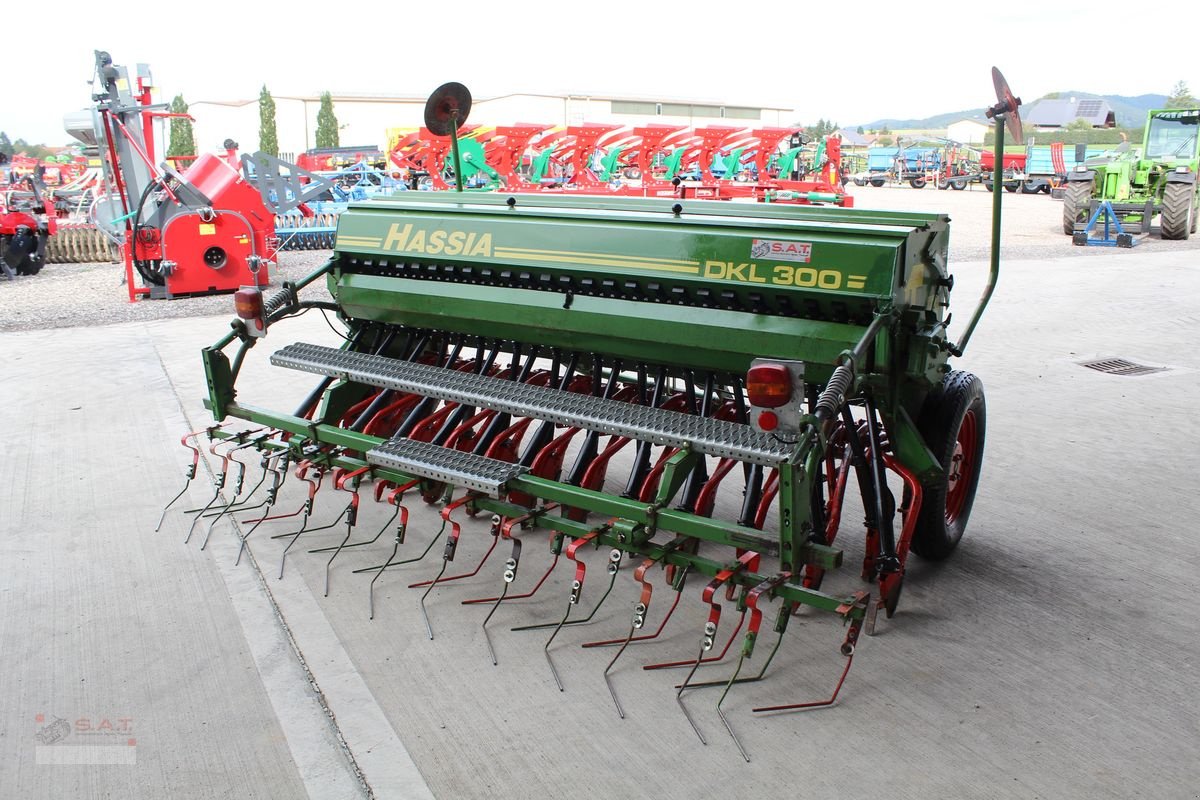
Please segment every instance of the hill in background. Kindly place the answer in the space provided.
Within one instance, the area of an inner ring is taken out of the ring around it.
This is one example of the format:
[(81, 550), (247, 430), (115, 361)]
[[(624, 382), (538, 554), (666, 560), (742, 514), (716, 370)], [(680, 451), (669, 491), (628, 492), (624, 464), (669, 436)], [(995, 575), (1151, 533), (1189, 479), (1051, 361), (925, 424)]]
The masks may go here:
[[(1165, 104), (1168, 96), (1160, 94), (1145, 94), (1136, 96), (1104, 95), (1075, 91), (1063, 91), (1049, 94), (1039, 99), (1062, 98), (1095, 98), (1107, 100), (1114, 111), (1118, 127), (1141, 128), (1144, 124), (1147, 111), (1154, 108), (1162, 108)], [(865, 130), (878, 130), (885, 126), (891, 130), (934, 129), (943, 128), (952, 123), (965, 118), (983, 118), (985, 107), (939, 114), (921, 119), (909, 119), (887, 118), (845, 127), (853, 129), (860, 126)], [(1039, 101), (1035, 100), (1022, 106), (1022, 116)]]

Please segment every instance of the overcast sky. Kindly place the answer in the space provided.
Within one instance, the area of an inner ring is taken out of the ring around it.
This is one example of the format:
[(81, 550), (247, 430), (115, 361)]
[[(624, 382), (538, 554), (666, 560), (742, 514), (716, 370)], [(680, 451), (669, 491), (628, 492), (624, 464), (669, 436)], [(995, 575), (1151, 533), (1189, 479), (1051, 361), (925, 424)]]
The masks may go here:
[(993, 104), (990, 68), (998, 65), (1017, 94), (1029, 102), (1050, 91), (1074, 90), (1110, 94), (1169, 93), (1179, 79), (1200, 93), (1200, 65), (1194, 39), (1200, 4), (1176, 0), (1139, 4), (1056, 2), (1027, 3), (1038, 11), (1004, 10), (997, 19), (993, 3), (891, 2), (670, 2), (617, 0), (545, 2), (454, 0), (444, 3), (293, 2), (210, 4), (123, 2), (111, 7), (71, 0), (58, 0), (38, 20), (6, 30), (4, 53), (7, 74), (0, 104), (0, 128), (12, 138), (57, 145), (68, 142), (61, 123), (63, 113), (89, 106), (94, 48), (110, 51), (116, 64), (148, 63), (166, 101), (179, 92), (189, 101), (255, 98), (264, 81), (275, 95), (329, 91), (424, 96), (443, 81), (460, 80), (478, 97), (517, 92), (623, 95), (795, 108), (797, 121), (811, 123), (822, 117), (847, 125), (883, 118), (915, 118)]

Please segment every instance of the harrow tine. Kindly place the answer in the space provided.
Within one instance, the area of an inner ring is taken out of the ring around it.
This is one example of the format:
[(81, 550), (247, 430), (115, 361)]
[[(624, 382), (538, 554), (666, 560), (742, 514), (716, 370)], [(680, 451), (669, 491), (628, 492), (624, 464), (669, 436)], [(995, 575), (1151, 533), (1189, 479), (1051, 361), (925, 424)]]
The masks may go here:
[(461, 526), (457, 521), (451, 520), (450, 516), (455, 509), (466, 504), (478, 496), (474, 493), (468, 492), (460, 499), (452, 502), (443, 508), (441, 515), (443, 522), (443, 528), (448, 521), (451, 526), (451, 531), (447, 538), (443, 554), (443, 561), (440, 571), (433, 581), (429, 582), (427, 587), (420, 599), (420, 607), (430, 640), (435, 639), (425, 604), (425, 600), (442, 578), (449, 562), (454, 559), (461, 531)]
[(609, 675), (612, 668), (623, 653), (633, 638), (634, 633), (644, 625), (646, 614), (653, 590), (652, 584), (644, 578), (646, 571), (658, 561), (654, 557), (644, 561), (635, 571), (634, 576), (642, 585), (642, 591), (635, 605), (629, 631), (617, 652), (610, 661), (604, 671), (603, 676), (618, 712), (619, 718), (624, 719), (625, 715), (616, 692)]
[(346, 534), (342, 540), (336, 547), (325, 565), (325, 579), (324, 596), (328, 598), (331, 565), (351, 537), (356, 523), (359, 503), (358, 483), (357, 478), (365, 473), (369, 475), (372, 468), (369, 465), (335, 477), (335, 490), (345, 490), (346, 481), (354, 481), (351, 491), (351, 500), (346, 514), (347, 520)]
[[(500, 595), (496, 597), (494, 603), (489, 612), (481, 624), (488, 649), (494, 666), (499, 664), (487, 628), (488, 623), (505, 598), (509, 587), (515, 579), (518, 571), (522, 546), (522, 540), (512, 535), (512, 529), (514, 525), (519, 525), (535, 516), (531, 513), (516, 517), (505, 519), (500, 527), (499, 537), (512, 540), (512, 549), (510, 557), (506, 562), (503, 576), (504, 584)], [(496, 524), (495, 517), (492, 524)]]
[(322, 547), (306, 551), (310, 553), (323, 553), (339, 549), (346, 549), (368, 545), (376, 542), (396, 519), (399, 513), (399, 506), (390, 498), (386, 502), (382, 499), (383, 494), (390, 486), (393, 495), (402, 498), (403, 494), (409, 490), (418, 486), (420, 481), (414, 480), (398, 487), (387, 481), (381, 481), (376, 484), (375, 491), (375, 498), (377, 502), (385, 502), (397, 506), (396, 510), (391, 515), (372, 538), (363, 541), (347, 543), (343, 545)]
[(703, 744), (708, 744), (682, 699), (682, 694), (689, 686), (690, 681), (701, 664), (706, 662), (704, 653), (712, 650), (722, 611), (722, 606), (715, 598), (717, 591), (735, 575), (745, 569), (760, 558), (759, 554), (752, 551), (746, 551), (740, 555), (737, 561), (718, 572), (706, 586), (702, 593), (702, 600), (710, 605), (710, 612), (706, 621), (699, 651), (687, 676), (677, 690), (676, 701)]
[[(576, 556), (581, 547), (597, 538), (606, 528), (602, 527), (591, 531), (573, 541), (567, 548), (567, 556), (576, 563), (575, 577), (571, 585), (571, 590), (566, 611), (557, 625), (551, 626), (554, 630), (544, 646), (544, 653), (560, 692), (565, 690), (549, 652), (549, 647), (568, 620), (573, 607), (578, 603), (586, 576), (586, 563)], [(609, 573), (615, 577), (616, 571), (621, 555), (619, 550), (613, 550), (610, 559)], [(511, 630), (528, 630), (548, 626), (525, 626)]]
[[(551, 549), (554, 557), (550, 565), (529, 592), (515, 595), (506, 595), (505, 600), (527, 599), (535, 595), (544, 584), (559, 562), (562, 550), (563, 534), (553, 530), (550, 535)], [(490, 603), (497, 601), (499, 597), (493, 596), (492, 597), (476, 598), (461, 601), (463, 605), (468, 605)], [(545, 507), (545, 511), (556, 507), (556, 503)]]
[(159, 531), (168, 509), (183, 496), (196, 476), (201, 453), (198, 447), (188, 444), (188, 439), (194, 438), (202, 434), (211, 432), (223, 426), (217, 425), (212, 428), (191, 432), (181, 437), (181, 444), (192, 451), (192, 462), (185, 471), (186, 479), (183, 488), (163, 508), (158, 523), (155, 528), (155, 532)]
[[(391, 564), (399, 546), (404, 542), (408, 519), (408, 509), (396, 500), (400, 517), (400, 523), (398, 524), (392, 552), (388, 559), (378, 568), (369, 585), (369, 619), (374, 620), (374, 586), (380, 575)], [(425, 552), (426, 554), (437, 539), (436, 535), (431, 541)], [(440, 536), (440, 529), (437, 536)]]
[(643, 627), (648, 609), (653, 593), (652, 583), (644, 577), (648, 569), (688, 540), (684, 537), (676, 536), (658, 556), (646, 559), (635, 571), (634, 578), (643, 586), (638, 600), (635, 604), (630, 629), (617, 652), (610, 661), (604, 671), (604, 679), (616, 706), (620, 718), (624, 719), (625, 715), (609, 675), (610, 671), (633, 639), (635, 631)]
[[(732, 644), (740, 631), (745, 619), (745, 612), (742, 612), (738, 622), (725, 644), (717, 655), (703, 658), (700, 663), (704, 665), (719, 663), (725, 659)], [(693, 664), (693, 660), (681, 660), (648, 664), (643, 666), (643, 670), (649, 671), (665, 669), (676, 669), (686, 667)], [(706, 651), (711, 650), (711, 646)]]
[(248, 539), (261, 523), (269, 518), (270, 512), (278, 498), (278, 491), (286, 477), (291, 456), (289, 451), (283, 450), (267, 458), (276, 460), (275, 467), (270, 469), (271, 477), (271, 485), (268, 489), (263, 516), (254, 522), (250, 529), (240, 537), (240, 543), (238, 553), (235, 562), (235, 567), (239, 564), (243, 553), (247, 546)]
[[(615, 584), (616, 576), (619, 570), (620, 556), (620, 551), (614, 549), (610, 555), (610, 563), (608, 569), (610, 577), (609, 584), (600, 599), (585, 618), (569, 621), (565, 625), (581, 625), (590, 623), (602, 605), (610, 595)], [(515, 627), (510, 630), (514, 631), (542, 630), (552, 627), (556, 627), (555, 623), (541, 623), (537, 624)]]
[[(238, 505), (237, 499), (240, 495), (243, 487), (246, 465), (234, 457), (234, 453), (251, 446), (258, 447), (269, 437), (270, 432), (256, 439), (234, 447), (229, 453), (230, 459), (239, 467), (235, 483), (234, 498), (220, 510), (210, 522), (200, 549), (205, 550), (215, 526), (228, 511)], [(247, 501), (261, 484), (261, 479), (246, 497)], [(265, 464), (264, 466), (264, 480), (265, 478)], [(201, 513), (200, 518), (206, 516)]]
[(281, 555), (278, 579), (282, 579), (286, 557), (291, 547), (305, 530), (311, 517), (316, 495), (323, 481), (325, 470), (322, 466), (317, 466), (317, 476), (315, 480), (307, 477), (307, 471), (313, 465), (311, 461), (305, 460), (298, 465), (296, 473), (297, 477), (309, 484), (308, 493), (303, 509), (303, 519), (300, 529), (292, 533), (275, 535), (271, 538), (277, 538), (292, 536), (291, 540)]
[[(494, 540), (477, 565), (471, 571), (441, 578), (442, 583), (473, 577), (478, 574), (498, 544), (501, 518), (497, 515), (493, 515), (491, 523), (491, 535)], [(419, 588), (431, 585), (431, 581), (421, 581), (409, 585), (409, 588)]]
[(222, 455), (217, 453), (215, 447), (224, 442), (214, 441), (210, 444), (209, 451), (214, 455), (218, 455), (222, 460), (222, 468), (215, 474), (213, 482), (214, 490), (213, 496), (193, 519), (184, 541), (185, 545), (189, 542), (197, 523), (205, 511), (212, 507), (218, 498), (225, 484), (228, 468), (229, 458), (227, 454)]
[(690, 712), (682, 700), (682, 694), (688, 687), (688, 683), (701, 662), (704, 652), (711, 647), (711, 637), (706, 633), (697, 656), (690, 671), (684, 681), (677, 690), (676, 701), (692, 728), (699, 738), (703, 745), (707, 745), (706, 739), (694, 720)]
[(846, 663), (831, 696), (825, 700), (769, 706), (755, 707), (751, 712), (760, 713), (785, 712), (827, 707), (835, 703), (852, 665), (858, 639), (864, 622), (862, 618), (854, 618), (849, 616), (855, 608), (870, 608), (870, 596), (864, 592), (858, 592), (852, 600), (840, 606), (837, 611), (845, 616), (849, 621), (846, 635), (840, 649), (841, 654), (847, 658)]

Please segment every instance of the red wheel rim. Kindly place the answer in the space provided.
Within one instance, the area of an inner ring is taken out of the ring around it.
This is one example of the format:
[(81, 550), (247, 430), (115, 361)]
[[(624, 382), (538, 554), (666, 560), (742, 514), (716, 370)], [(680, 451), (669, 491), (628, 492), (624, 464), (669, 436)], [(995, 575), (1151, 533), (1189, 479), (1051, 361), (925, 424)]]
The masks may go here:
[(948, 472), (945, 514), (946, 524), (951, 525), (957, 521), (964, 508), (970, 489), (976, 465), (977, 449), (976, 417), (972, 410), (968, 410), (963, 419), (958, 432)]

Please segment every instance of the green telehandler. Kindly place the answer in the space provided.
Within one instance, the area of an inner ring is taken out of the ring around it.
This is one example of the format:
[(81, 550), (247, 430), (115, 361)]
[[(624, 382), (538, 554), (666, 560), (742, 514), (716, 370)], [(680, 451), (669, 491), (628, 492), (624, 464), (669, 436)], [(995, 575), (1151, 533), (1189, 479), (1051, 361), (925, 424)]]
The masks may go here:
[(1063, 230), (1068, 236), (1083, 228), (1104, 202), (1108, 200), (1121, 223), (1140, 226), (1140, 233), (1149, 234), (1152, 219), (1158, 215), (1162, 239), (1183, 240), (1196, 231), (1200, 208), (1200, 185), (1196, 182), (1200, 164), (1200, 108), (1153, 110), (1149, 111), (1141, 150), (1120, 147), (1113, 154), (1081, 164), (1068, 174), (1063, 201)]

